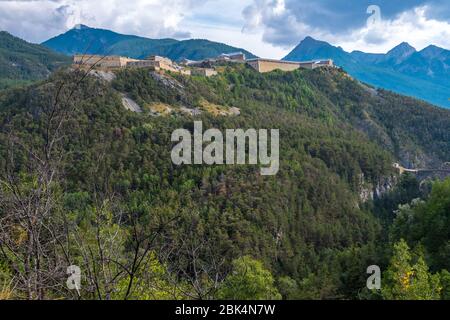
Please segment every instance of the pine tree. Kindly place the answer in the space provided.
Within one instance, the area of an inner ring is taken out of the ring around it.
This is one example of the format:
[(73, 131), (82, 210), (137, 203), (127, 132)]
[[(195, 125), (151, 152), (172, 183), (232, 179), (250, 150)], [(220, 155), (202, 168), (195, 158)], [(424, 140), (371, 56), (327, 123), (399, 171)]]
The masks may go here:
[(421, 253), (413, 265), (413, 256), (406, 242), (403, 239), (394, 245), (394, 252), (384, 282), (382, 293), (383, 298), (387, 300), (440, 300), (440, 280), (438, 275), (434, 275), (429, 272), (428, 267)]

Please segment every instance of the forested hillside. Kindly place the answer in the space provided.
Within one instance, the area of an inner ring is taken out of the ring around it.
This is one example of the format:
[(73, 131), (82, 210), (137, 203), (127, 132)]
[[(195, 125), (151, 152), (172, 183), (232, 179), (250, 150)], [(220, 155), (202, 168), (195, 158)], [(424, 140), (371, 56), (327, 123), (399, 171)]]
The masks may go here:
[(108, 30), (92, 28), (82, 25), (67, 32), (44, 42), (42, 45), (58, 52), (69, 55), (84, 54), (118, 55), (141, 59), (145, 59), (150, 55), (159, 55), (167, 57), (175, 61), (184, 59), (199, 60), (216, 57), (223, 53), (230, 53), (238, 51), (245, 53), (248, 58), (256, 58), (253, 54), (243, 49), (230, 46), (225, 44), (202, 39), (192, 39), (179, 41), (174, 39), (152, 39), (130, 35), (124, 35)]
[(366, 133), (372, 139), (395, 155), (398, 160), (407, 168), (439, 168), (444, 162), (448, 162), (450, 157), (450, 112), (446, 109), (439, 108), (418, 100), (393, 93), (382, 89), (378, 90), (360, 83), (348, 77), (346, 73), (332, 71), (332, 72), (322, 70), (318, 72), (305, 73), (307, 80), (319, 91), (327, 97), (337, 109), (339, 114), (356, 128)]
[(320, 59), (333, 59), (336, 65), (343, 68), (351, 75), (359, 80), (377, 87), (392, 90), (398, 93), (422, 99), (445, 108), (450, 108), (448, 80), (450, 76), (450, 51), (431, 45), (422, 50), (418, 51), (407, 43), (400, 44), (385, 54), (379, 53), (367, 53), (359, 51), (347, 52), (340, 47), (336, 47), (326, 42), (307, 37), (283, 59), (293, 61), (300, 61)]
[[(0, 291), (4, 296), (38, 299), (75, 297), (78, 292), (65, 289), (66, 266), (80, 265), (83, 276), (82, 299), (256, 299), (345, 299), (422, 297), (446, 298), (450, 291), (448, 265), (442, 262), (447, 250), (424, 232), (408, 233), (409, 221), (401, 213), (397, 219), (393, 210), (418, 198), (422, 201), (415, 213), (420, 218), (428, 208), (434, 208), (434, 216), (427, 218), (426, 228), (432, 228), (439, 217), (449, 217), (448, 207), (439, 205), (450, 192), (447, 181), (425, 192), (411, 176), (397, 177), (391, 164), (399, 160), (406, 164), (441, 164), (449, 159), (450, 112), (390, 93), (365, 87), (338, 70), (331, 69), (259, 74), (247, 66), (225, 66), (218, 76), (208, 78), (177, 75), (159, 76), (146, 70), (126, 70), (118, 72), (112, 83), (77, 72), (58, 73), (43, 83), (0, 93), (1, 150), (0, 239), (0, 283), (16, 283)], [(259, 166), (175, 166), (171, 160), (171, 133), (178, 128), (193, 129), (193, 120), (202, 120), (204, 128), (280, 129), (280, 170), (277, 176), (260, 176)], [(383, 291), (375, 294), (366, 290), (367, 267), (373, 263), (389, 269), (389, 279)], [(202, 114), (194, 117), (178, 112), (157, 116), (146, 110), (155, 103), (181, 108), (202, 110)], [(209, 112), (205, 105), (240, 108), (240, 115), (222, 116)], [(414, 286), (396, 290), (402, 283), (401, 273), (420, 269), (420, 278), (410, 278)], [(137, 102), (145, 112), (133, 113), (122, 106), (123, 93)], [(440, 225), (440, 240), (448, 241), (448, 225)], [(413, 248), (423, 243), (423, 251), (412, 252), (403, 239)], [(402, 259), (403, 270), (395, 270), (397, 259)], [(377, 192), (385, 181), (392, 181), (381, 193)], [(361, 195), (368, 190), (370, 196), (365, 199)], [(423, 292), (411, 291), (418, 286)]]
[(46, 78), (54, 71), (63, 66), (70, 64), (70, 58), (52, 51), (42, 46), (29, 43), (13, 36), (6, 32), (0, 32), (0, 89), (13, 85), (25, 83)]

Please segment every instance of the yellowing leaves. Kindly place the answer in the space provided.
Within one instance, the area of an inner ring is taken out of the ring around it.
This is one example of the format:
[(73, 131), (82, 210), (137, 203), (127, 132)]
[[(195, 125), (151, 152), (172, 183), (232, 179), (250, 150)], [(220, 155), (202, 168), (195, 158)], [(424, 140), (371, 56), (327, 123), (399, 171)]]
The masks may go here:
[(167, 104), (156, 102), (148, 104), (147, 104), (145, 108), (150, 111), (157, 114), (162, 115), (168, 115), (173, 111), (173, 107)]
[(200, 105), (203, 110), (215, 116), (226, 116), (237, 115), (239, 114), (239, 110), (235, 108), (231, 108), (224, 106), (215, 104), (207, 101), (206, 99), (202, 98), (200, 101)]

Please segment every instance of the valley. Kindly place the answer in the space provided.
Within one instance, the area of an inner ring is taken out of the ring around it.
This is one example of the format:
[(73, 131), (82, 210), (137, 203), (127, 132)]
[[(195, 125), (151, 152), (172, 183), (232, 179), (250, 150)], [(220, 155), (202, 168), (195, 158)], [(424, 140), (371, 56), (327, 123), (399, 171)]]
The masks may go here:
[[(368, 88), (337, 68), (298, 69), (291, 72), (275, 71), (261, 74), (246, 64), (225, 63), (221, 72), (211, 77), (191, 77), (178, 73), (128, 68), (113, 70), (114, 76), (107, 79), (78, 70), (57, 72), (48, 79), (30, 86), (0, 91), (1, 160), (11, 178), (5, 184), (25, 191), (24, 196), (34, 199), (40, 189), (27, 187), (37, 178), (46, 187), (49, 176), (57, 177), (42, 195), (44, 203), (52, 202), (48, 215), (36, 217), (44, 224), (52, 226), (50, 230), (66, 241), (75, 259), (86, 259), (86, 266), (103, 264), (118, 274), (117, 279), (89, 278), (88, 286), (101, 283), (99, 290), (82, 291), (85, 298), (141, 299), (152, 298), (185, 299), (244, 298), (246, 290), (235, 290), (235, 282), (247, 288), (246, 270), (250, 267), (267, 287), (249, 295), (266, 299), (352, 299), (377, 298), (364, 289), (366, 278), (365, 269), (374, 262), (388, 269), (390, 257), (383, 252), (408, 234), (393, 211), (417, 198), (432, 202), (442, 191), (435, 191), (429, 199), (415, 179), (408, 175), (397, 176), (392, 165), (396, 161), (407, 168), (430, 167), (448, 162), (450, 150), (450, 111), (382, 90)], [(171, 160), (171, 133), (178, 129), (194, 132), (194, 121), (201, 121), (205, 129), (253, 128), (258, 129), (276, 128), (280, 130), (280, 166), (277, 176), (262, 176), (257, 165), (176, 166)], [(145, 269), (144, 264), (128, 290), (130, 278), (120, 270), (132, 265), (133, 258), (128, 249), (130, 245), (140, 248), (135, 254), (156, 269)], [(3, 189), (0, 210), (3, 221), (17, 221), (12, 208), (20, 206), (10, 189)], [(202, 109), (206, 100), (208, 104), (240, 109), (239, 116), (226, 116), (208, 113), (179, 113), (178, 109)], [(22, 242), (6, 229), (0, 229), (3, 241), (8, 241), (16, 254), (24, 254)], [(174, 111), (158, 117), (144, 106), (157, 104), (168, 106)], [(430, 272), (436, 273), (449, 265), (434, 252)], [(125, 95), (133, 100), (143, 111), (136, 113), (124, 108), (122, 99)], [(57, 142), (47, 161), (45, 154), (48, 143), (47, 126)], [(56, 259), (64, 259), (62, 252), (47, 241), (43, 246)], [(199, 274), (190, 272), (193, 261), (200, 261), (202, 270)], [(65, 275), (54, 271), (52, 278), (57, 285)], [(47, 296), (57, 298), (60, 294), (49, 287), (45, 291)], [(383, 241), (392, 225), (395, 236), (388, 242)], [(143, 234), (153, 234), (155, 242), (145, 242)], [(63, 225), (69, 226), (69, 234), (59, 233)], [(114, 259), (121, 259), (123, 267), (111, 264)], [(446, 181), (433, 187), (446, 190)], [(109, 237), (111, 229), (123, 238)], [(430, 251), (443, 249), (426, 243)], [(96, 251), (99, 245), (109, 249), (101, 253)], [(59, 96), (57, 105), (51, 103), (53, 96)], [(420, 241), (411, 237), (410, 244)], [(371, 196), (362, 198), (367, 191)]]
[[(433, 45), (419, 51), (405, 42), (384, 54), (350, 52), (307, 36), (284, 60), (259, 57), (244, 49), (204, 39), (175, 40), (171, 38), (153, 39), (79, 25), (38, 45), (26, 42), (6, 32), (0, 32), (0, 299), (49, 300), (440, 300), (450, 299), (450, 158), (449, 51)], [(192, 307), (184, 304), (174, 309), (176, 314), (206, 317), (217, 311), (208, 307)], [(367, 285), (368, 269), (382, 272), (382, 285), (374, 289)], [(248, 312), (236, 307), (226, 311), (233, 313)]]

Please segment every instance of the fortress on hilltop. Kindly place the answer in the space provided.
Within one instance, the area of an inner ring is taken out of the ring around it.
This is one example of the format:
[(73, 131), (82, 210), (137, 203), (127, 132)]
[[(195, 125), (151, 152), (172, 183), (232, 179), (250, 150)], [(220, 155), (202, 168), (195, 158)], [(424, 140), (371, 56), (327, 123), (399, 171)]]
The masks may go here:
[(225, 62), (238, 63), (246, 63), (258, 72), (263, 73), (279, 70), (288, 72), (302, 68), (309, 69), (314, 69), (322, 67), (334, 67), (334, 63), (331, 59), (312, 61), (298, 62), (259, 58), (247, 60), (245, 55), (241, 52), (224, 53), (214, 58), (210, 58), (198, 61), (194, 61), (185, 59), (178, 64), (166, 57), (152, 55), (144, 59), (135, 59), (119, 56), (81, 55), (75, 55), (73, 59), (73, 65), (82, 68), (92, 68), (104, 70), (111, 70), (125, 68), (147, 68), (156, 71), (167, 71), (189, 75), (210, 77), (218, 74), (215, 65)]

